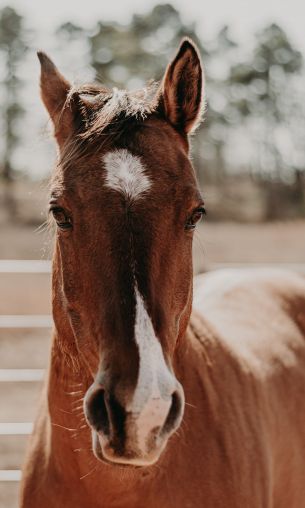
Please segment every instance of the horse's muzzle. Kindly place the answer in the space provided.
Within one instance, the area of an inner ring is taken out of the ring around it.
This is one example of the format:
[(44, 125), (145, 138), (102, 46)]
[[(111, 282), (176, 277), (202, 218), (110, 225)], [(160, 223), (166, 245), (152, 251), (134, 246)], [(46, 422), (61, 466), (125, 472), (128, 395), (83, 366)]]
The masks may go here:
[(109, 393), (99, 384), (95, 382), (89, 389), (86, 395), (84, 403), (84, 411), (88, 422), (92, 430), (93, 440), (93, 451), (98, 459), (113, 463), (138, 466), (148, 466), (154, 464), (159, 458), (166, 445), (168, 439), (172, 433), (176, 431), (181, 422), (184, 408), (184, 396), (182, 386), (173, 377), (174, 383), (170, 388), (171, 392), (147, 399), (139, 411), (134, 411), (130, 404), (122, 405), (113, 393)]

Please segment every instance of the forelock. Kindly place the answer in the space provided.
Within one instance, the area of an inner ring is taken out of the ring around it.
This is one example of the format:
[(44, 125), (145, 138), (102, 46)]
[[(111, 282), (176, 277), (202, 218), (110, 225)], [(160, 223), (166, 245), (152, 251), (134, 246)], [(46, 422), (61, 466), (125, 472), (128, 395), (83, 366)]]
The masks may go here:
[(92, 85), (73, 86), (68, 95), (66, 107), (70, 107), (72, 101), (77, 102), (84, 121), (84, 127), (79, 136), (84, 139), (94, 138), (106, 131), (116, 131), (119, 124), (122, 126), (127, 119), (143, 120), (155, 111), (158, 99), (158, 83), (154, 82), (139, 90), (135, 91), (119, 90), (117, 87), (110, 90)]
[(76, 108), (81, 116), (81, 121), (79, 129), (69, 140), (65, 147), (61, 151), (58, 166), (61, 171), (80, 164), (86, 164), (87, 157), (99, 152), (108, 146), (125, 145), (127, 136), (129, 138), (134, 126), (141, 124), (144, 120), (156, 111), (159, 99), (159, 84), (154, 82), (144, 88), (134, 91), (120, 90), (116, 88), (110, 90), (100, 86), (92, 85), (73, 86), (68, 95), (65, 107)]

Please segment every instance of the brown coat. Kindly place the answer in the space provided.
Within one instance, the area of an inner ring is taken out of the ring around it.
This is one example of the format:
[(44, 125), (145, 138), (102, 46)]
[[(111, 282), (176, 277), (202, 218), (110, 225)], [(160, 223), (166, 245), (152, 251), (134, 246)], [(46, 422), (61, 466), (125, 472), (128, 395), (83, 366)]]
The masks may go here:
[[(197, 310), (192, 316), (188, 330), (177, 355), (175, 370), (186, 394), (186, 410), (181, 428), (170, 440), (159, 462), (150, 468), (128, 470), (98, 463), (90, 456), (90, 432), (87, 426), (79, 431), (77, 439), (65, 425), (81, 426), (79, 413), (74, 418), (68, 413), (73, 407), (66, 380), (57, 376), (54, 368), (54, 375), (49, 381), (49, 392), (56, 391), (57, 405), (49, 410), (56, 426), (50, 427), (50, 417), (46, 408), (41, 412), (31, 444), (30, 459), (25, 469), (24, 487), (22, 491), (22, 508), (229, 508), (303, 508), (305, 502), (305, 279), (296, 274), (277, 271), (237, 270), (210, 274), (196, 278), (194, 304)], [(57, 353), (53, 349), (52, 362), (57, 363)]]

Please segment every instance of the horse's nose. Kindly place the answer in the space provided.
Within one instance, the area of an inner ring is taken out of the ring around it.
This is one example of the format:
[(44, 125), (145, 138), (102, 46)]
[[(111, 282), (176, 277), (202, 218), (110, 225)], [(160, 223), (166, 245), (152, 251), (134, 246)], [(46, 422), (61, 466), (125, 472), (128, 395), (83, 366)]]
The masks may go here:
[(182, 418), (184, 406), (184, 398), (182, 388), (178, 384), (170, 396), (164, 397), (153, 397), (147, 400), (143, 408), (139, 411), (134, 411), (130, 404), (124, 407), (113, 394), (108, 393), (102, 386), (95, 384), (89, 389), (85, 399), (85, 413), (89, 423), (98, 436), (104, 457), (114, 462), (137, 463), (137, 457), (141, 459), (141, 465), (147, 458), (160, 454), (168, 438), (178, 427)]
[(178, 389), (171, 395), (171, 402), (169, 410), (165, 421), (161, 429), (161, 435), (165, 435), (168, 433), (172, 433), (179, 425), (181, 421), (183, 415), (184, 403), (184, 399), (183, 392)]
[(120, 404), (113, 395), (107, 394), (105, 390), (98, 384), (91, 386), (85, 398), (85, 414), (89, 423), (97, 432), (102, 433), (107, 437), (114, 433), (119, 436), (123, 434), (126, 415), (124, 408)]

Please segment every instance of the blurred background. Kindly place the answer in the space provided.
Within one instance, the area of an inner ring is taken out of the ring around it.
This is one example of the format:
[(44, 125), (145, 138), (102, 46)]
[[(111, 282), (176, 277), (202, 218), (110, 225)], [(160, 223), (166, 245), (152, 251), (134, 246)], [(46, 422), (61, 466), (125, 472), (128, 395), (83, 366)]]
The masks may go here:
[(240, 0), (174, 0), (170, 3), (159, 3), (153, 0), (137, 0), (101, 2), (90, 0), (85, 2), (26, 0), (0, 1), (0, 470), (0, 508), (17, 508), (18, 484), (27, 435), (31, 430), (48, 355), (51, 322), (50, 313), (50, 260), (53, 240), (45, 225), (48, 196), (48, 181), (56, 156), (51, 126), (39, 97), (39, 67), (35, 51), (42, 49), (49, 54), (69, 80), (80, 83), (98, 80), (107, 85), (133, 89), (142, 87), (149, 79), (160, 79), (184, 34), (192, 37), (200, 48), (205, 70), (207, 108), (204, 121), (192, 141), (192, 156), (207, 208), (207, 217), (198, 229), (194, 241), (195, 272), (225, 266), (255, 264), (282, 264), (305, 270), (305, 56), (304, 3), (298, 0), (258, 0), (251, 2)]
[(202, 270), (205, 262), (302, 262), (304, 258), (305, 164), (305, 77), (304, 63), (305, 51), (304, 10), (301, 0), (282, 1), (258, 0), (252, 5), (241, 0), (232, 0), (229, 5), (221, 0), (175, 0), (171, 3), (158, 4), (153, 1), (108, 2), (107, 6), (93, 0), (75, 6), (73, 2), (52, 1), (52, 6), (38, 0), (15, 0), (6, 4), (0, 0), (0, 225), (1, 231), (0, 258), (15, 259), (47, 259), (52, 254), (48, 238), (35, 230), (44, 222), (47, 197), (47, 183), (56, 155), (49, 122), (39, 98), (39, 68), (35, 51), (41, 48), (50, 54), (63, 73), (72, 81), (83, 82), (98, 80), (110, 86), (138, 88), (151, 79), (160, 79), (168, 62), (184, 35), (191, 36), (200, 48), (205, 69), (207, 110), (204, 121), (193, 140), (192, 154), (208, 212), (207, 219), (196, 243), (196, 269)]

